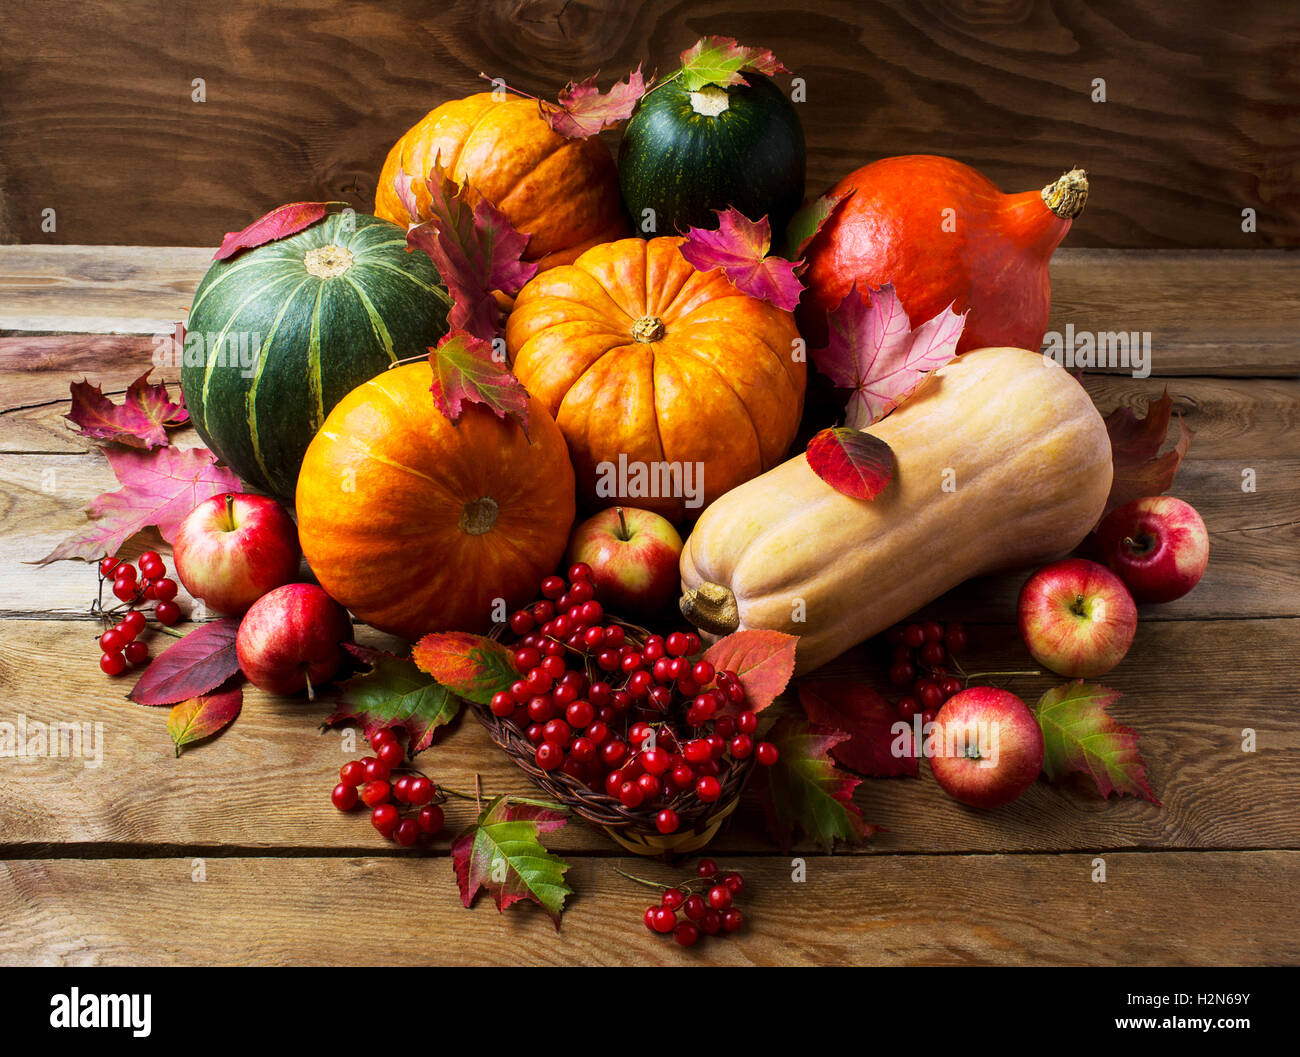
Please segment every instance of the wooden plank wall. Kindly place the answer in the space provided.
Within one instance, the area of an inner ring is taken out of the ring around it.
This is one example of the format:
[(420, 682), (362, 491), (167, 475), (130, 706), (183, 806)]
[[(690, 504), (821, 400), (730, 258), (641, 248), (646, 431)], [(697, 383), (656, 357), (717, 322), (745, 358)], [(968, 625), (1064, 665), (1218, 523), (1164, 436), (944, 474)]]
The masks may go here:
[[(1075, 246), (1252, 248), (1300, 245), (1299, 5), (1266, 0), (1168, 2), (1164, 0), (895, 0), (867, 4), (850, 0), (320, 0), (168, 0), (7, 0), (0, 28), (0, 242), (206, 246), (281, 201), (341, 198), (368, 209), (387, 147), (431, 106), (482, 88), (481, 70), (532, 93), (553, 95), (566, 79), (606, 70), (605, 83), (643, 59), (651, 69), (672, 70), (678, 52), (706, 32), (769, 45), (808, 85), (801, 111), (809, 142), (809, 191), (819, 192), (850, 170), (875, 157), (912, 152), (949, 153), (981, 168), (1007, 191), (1040, 186), (1073, 164), (1093, 175), (1093, 201), (1069, 239)], [(1256, 210), (1257, 232), (1242, 232), (1242, 209)], [(192, 101), (194, 79), (204, 80), (206, 102)], [(1097, 78), (1105, 80), (1106, 102), (1091, 99)]]

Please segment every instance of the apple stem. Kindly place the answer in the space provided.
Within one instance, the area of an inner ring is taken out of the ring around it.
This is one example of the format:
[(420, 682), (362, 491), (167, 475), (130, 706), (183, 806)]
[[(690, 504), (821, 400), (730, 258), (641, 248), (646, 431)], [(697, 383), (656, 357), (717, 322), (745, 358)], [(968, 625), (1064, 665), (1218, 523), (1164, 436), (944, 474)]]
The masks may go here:
[(617, 515), (619, 520), (620, 528), (620, 539), (625, 542), (630, 540), (630, 535), (626, 522), (623, 508), (621, 506), (616, 508)]
[(314, 688), (311, 681), (309, 672), (304, 671), (304, 675), (309, 701), (314, 701), (315, 697)]

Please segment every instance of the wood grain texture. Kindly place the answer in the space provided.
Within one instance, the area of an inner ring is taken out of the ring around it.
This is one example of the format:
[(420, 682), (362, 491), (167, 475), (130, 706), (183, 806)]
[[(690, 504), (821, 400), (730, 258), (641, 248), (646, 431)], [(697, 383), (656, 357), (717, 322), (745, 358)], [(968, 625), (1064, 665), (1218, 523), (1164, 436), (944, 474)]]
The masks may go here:
[[(1, 166), (0, 242), (207, 244), (285, 200), (345, 199), (366, 209), (387, 147), (434, 104), (481, 89), (480, 71), (552, 98), (565, 81), (602, 70), (608, 80), (639, 62), (668, 73), (680, 51), (706, 32), (768, 45), (807, 83), (807, 102), (800, 104), (809, 146), (809, 191), (817, 194), (853, 168), (883, 155), (922, 152), (951, 154), (982, 169), (1007, 191), (1039, 187), (1075, 164), (1092, 173), (1094, 198), (1070, 239), (1074, 245), (1256, 248), (1300, 244), (1300, 117), (1292, 67), (1300, 26), (1294, 6), (1261, 0), (1171, 6), (1154, 0), (944, 0), (859, 3), (848, 0), (709, 0), (688, 4), (658, 0), (379, 0), (204, 3), (200, 0), (124, 8), (107, 0), (11, 0), (0, 28), (0, 124), (5, 132)], [(1240, 230), (1246, 207), (1257, 211), (1257, 234)], [(194, 78), (205, 80), (206, 102), (192, 101)], [(45, 209), (55, 209), (56, 231), (41, 230)], [(1106, 102), (1091, 101), (1098, 78), (1106, 83)]]
[[(51, 723), (103, 723), (99, 763), (83, 740), (83, 757), (0, 758), (0, 857), (82, 854), (106, 845), (125, 855), (149, 848), (306, 849), (372, 853), (383, 847), (363, 815), (340, 816), (327, 800), (339, 765), (364, 754), (364, 744), (349, 752), (340, 732), (320, 733), (317, 727), (332, 709), (328, 702), (272, 698), (248, 687), (242, 714), (228, 731), (175, 759), (165, 728), (166, 711), (125, 702), (131, 679), (108, 680), (95, 667), (94, 629), (88, 621), (0, 620), (0, 722)], [(1020, 800), (996, 812), (972, 812), (943, 795), (923, 764), (921, 779), (878, 779), (865, 782), (856, 796), (867, 820), (888, 829), (859, 850), (867, 854), (992, 851), (1063, 851), (1124, 848), (1300, 848), (1300, 802), (1292, 795), (1300, 752), (1300, 720), (1292, 687), (1276, 677), (1300, 651), (1300, 619), (1143, 622), (1127, 661), (1101, 681), (1125, 695), (1113, 708), (1115, 718), (1140, 732), (1142, 755), (1163, 807), (1126, 797), (1104, 801), (1083, 786), (1036, 784)], [(468, 715), (454, 732), (417, 760), (437, 782), (470, 793), (478, 775), (488, 793), (527, 793), (532, 787)], [(971, 671), (1028, 670), (1030, 661), (1007, 626), (974, 625), (963, 661)], [(715, 846), (723, 850), (770, 851), (772, 847), (756, 798), (749, 794)], [(886, 659), (874, 643), (833, 662), (821, 674), (879, 683)], [(603, 854), (616, 850), (605, 834), (575, 823), (556, 836), (556, 846)], [(1031, 702), (1062, 679), (1044, 675), (994, 680)], [(446, 808), (451, 830), (472, 820), (472, 805), (452, 799)], [(1257, 730), (1258, 752), (1242, 752), (1243, 729)], [(393, 640), (359, 628), (360, 640), (392, 648)]]
[[(537, 907), (523, 905), (499, 915), (484, 896), (471, 911), (461, 907), (450, 865), (444, 857), (289, 859), (208, 858), (196, 882), (194, 858), (0, 862), (0, 963), (76, 966), (106, 964), (189, 965), (193, 964), (840, 965), (1102, 964), (1113, 965), (1293, 964), (1300, 959), (1292, 896), (1300, 877), (1300, 852), (1190, 853), (1118, 853), (1106, 857), (1106, 881), (1095, 884), (1093, 856), (911, 856), (872, 860), (866, 881), (861, 860), (809, 858), (804, 883), (793, 883), (789, 859), (753, 858), (739, 863), (746, 876), (744, 929), (725, 940), (686, 950), (641, 926), (648, 890), (618, 877), (612, 861), (576, 859), (567, 877), (578, 892), (558, 934)], [(682, 875), (623, 860), (622, 866), (676, 881)], [(376, 892), (382, 892), (385, 912), (376, 913)]]

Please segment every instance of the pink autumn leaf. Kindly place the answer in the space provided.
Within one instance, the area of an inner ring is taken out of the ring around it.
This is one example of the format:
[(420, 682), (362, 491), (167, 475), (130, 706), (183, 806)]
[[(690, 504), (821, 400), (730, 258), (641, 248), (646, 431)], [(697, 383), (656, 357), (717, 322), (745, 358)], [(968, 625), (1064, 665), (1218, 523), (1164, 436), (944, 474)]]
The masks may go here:
[(629, 118), (646, 91), (642, 69), (639, 65), (625, 80), (617, 83), (606, 93), (601, 93), (597, 87), (595, 75), (575, 84), (571, 82), (558, 96), (558, 105), (542, 102), (542, 115), (553, 130), (569, 139), (588, 138), (611, 126)]
[(715, 231), (691, 227), (680, 246), (681, 255), (699, 271), (720, 268), (728, 280), (742, 293), (768, 302), (787, 311), (793, 311), (804, 288), (795, 275), (796, 264), (777, 256), (768, 256), (771, 241), (770, 226), (767, 217), (754, 223), (733, 207), (718, 212), (719, 226)]
[(815, 365), (835, 386), (852, 390), (846, 410), (846, 426), (862, 430), (885, 416), (910, 395), (930, 373), (953, 359), (967, 314), (957, 315), (950, 306), (914, 330), (893, 287), (888, 284), (864, 297), (856, 282), (834, 311), (828, 314), (828, 346), (811, 353)]
[(440, 411), (454, 424), (460, 420), (466, 402), (484, 405), (501, 419), (511, 414), (527, 434), (528, 418), (528, 394), (506, 363), (495, 354), (493, 343), (475, 337), (463, 331), (450, 331), (430, 353), (429, 358), (433, 373), (431, 392)]
[(826, 428), (814, 436), (807, 446), (806, 457), (811, 467), (819, 477), (838, 491), (853, 498), (868, 500), (874, 499), (887, 485), (892, 476), (895, 462), (894, 454), (885, 441), (871, 434), (849, 427)]
[(279, 206), (240, 231), (226, 234), (219, 249), (213, 255), (213, 260), (226, 260), (242, 250), (255, 247), (296, 234), (322, 219), (329, 211), (332, 206), (347, 206), (342, 202), (297, 202)]

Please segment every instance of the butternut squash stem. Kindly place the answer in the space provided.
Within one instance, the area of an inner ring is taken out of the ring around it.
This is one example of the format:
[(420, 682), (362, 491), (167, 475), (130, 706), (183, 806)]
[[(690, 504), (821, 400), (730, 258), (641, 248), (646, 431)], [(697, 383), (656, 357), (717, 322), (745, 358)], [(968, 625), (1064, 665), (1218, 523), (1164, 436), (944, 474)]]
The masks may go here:
[(685, 590), (679, 602), (679, 608), (685, 618), (702, 631), (717, 635), (726, 635), (738, 629), (740, 622), (737, 603), (733, 592), (725, 586), (706, 581), (697, 588)]

